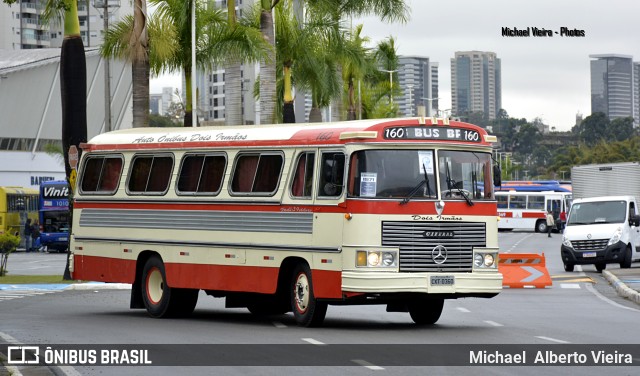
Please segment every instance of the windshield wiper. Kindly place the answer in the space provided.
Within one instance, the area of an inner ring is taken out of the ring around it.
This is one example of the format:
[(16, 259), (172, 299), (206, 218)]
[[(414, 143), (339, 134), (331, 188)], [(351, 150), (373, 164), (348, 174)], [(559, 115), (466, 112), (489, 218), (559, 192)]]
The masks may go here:
[(463, 197), (469, 206), (473, 206), (474, 204), (464, 190), (457, 186), (457, 182), (454, 180), (450, 178), (450, 173), (448, 164), (446, 164), (446, 180), (449, 192), (450, 192), (454, 189), (457, 189), (458, 193)]
[(412, 189), (408, 194), (400, 203), (400, 205), (403, 205), (408, 203), (412, 197), (414, 197), (421, 188), (426, 184), (427, 191), (428, 195), (428, 197), (432, 197), (431, 191), (430, 184), (427, 171), (425, 166), (423, 163), (424, 173), (424, 180), (420, 181), (417, 186)]

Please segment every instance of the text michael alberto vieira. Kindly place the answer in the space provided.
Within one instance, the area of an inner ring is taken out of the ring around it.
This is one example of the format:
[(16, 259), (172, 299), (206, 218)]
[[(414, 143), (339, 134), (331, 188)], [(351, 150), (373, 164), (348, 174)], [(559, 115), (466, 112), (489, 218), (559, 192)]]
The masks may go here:
[(524, 350), (520, 352), (510, 353), (504, 353), (497, 351), (483, 351), (470, 351), (470, 364), (523, 365), (578, 365), (582, 364), (605, 365), (626, 365), (633, 364), (633, 355), (629, 353), (619, 352), (618, 350), (612, 351), (594, 350), (583, 352), (565, 352), (550, 350), (541, 350), (535, 351), (535, 356)]
[(502, 37), (553, 37), (554, 35), (562, 37), (585, 37), (586, 35), (585, 31), (581, 29), (562, 27), (558, 30), (535, 27), (527, 27), (523, 28), (511, 27), (502, 27)]

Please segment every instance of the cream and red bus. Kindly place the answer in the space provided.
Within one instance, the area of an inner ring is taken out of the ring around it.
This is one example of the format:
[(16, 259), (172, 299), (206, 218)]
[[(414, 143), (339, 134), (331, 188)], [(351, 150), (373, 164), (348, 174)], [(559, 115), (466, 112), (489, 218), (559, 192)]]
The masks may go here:
[(493, 187), (492, 143), (497, 140), (478, 126), (437, 118), (412, 118), (309, 124), (184, 128), (138, 128), (99, 134), (83, 146), (74, 200), (69, 269), (75, 279), (132, 284), (130, 308), (145, 308), (151, 317), (187, 316), (194, 310), (200, 289), (214, 297), (226, 297), (226, 307), (245, 307), (255, 314), (281, 314), (292, 311), (299, 326), (321, 325), (329, 305), (385, 304), (391, 312), (408, 312), (416, 324), (434, 324), (442, 314), (444, 300), (469, 297), (491, 298), (502, 290), (502, 276), (498, 271), (497, 211)]

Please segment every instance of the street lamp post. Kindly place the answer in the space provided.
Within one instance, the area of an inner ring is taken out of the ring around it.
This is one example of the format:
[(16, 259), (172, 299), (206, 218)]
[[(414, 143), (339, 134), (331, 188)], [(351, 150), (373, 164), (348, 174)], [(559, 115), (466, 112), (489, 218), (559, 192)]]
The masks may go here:
[(429, 117), (432, 111), (432, 103), (434, 100), (438, 100), (441, 98), (430, 98), (422, 97), (420, 98), (424, 101), (429, 101), (429, 106), (426, 107), (426, 116)]
[(389, 73), (390, 81), (390, 103), (393, 104), (393, 73), (397, 72), (397, 70), (390, 70), (380, 69), (380, 71)]

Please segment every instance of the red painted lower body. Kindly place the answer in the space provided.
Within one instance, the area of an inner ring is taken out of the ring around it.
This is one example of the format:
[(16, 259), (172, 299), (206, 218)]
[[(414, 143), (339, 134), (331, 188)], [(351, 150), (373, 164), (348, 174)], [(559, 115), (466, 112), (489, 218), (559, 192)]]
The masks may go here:
[[(165, 263), (165, 271), (168, 285), (175, 288), (187, 288), (209, 290), (274, 294), (277, 287), (279, 268), (267, 267), (173, 263)], [(74, 271), (72, 275), (73, 279), (108, 282), (133, 283), (135, 279), (136, 261), (84, 255), (74, 255)], [(315, 298), (341, 299), (342, 296), (341, 283), (342, 276), (340, 271), (315, 270), (311, 271)]]

